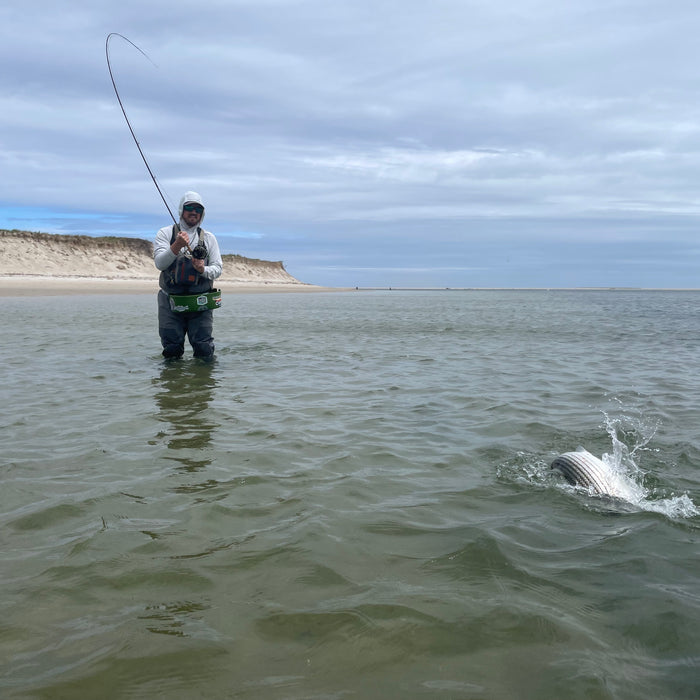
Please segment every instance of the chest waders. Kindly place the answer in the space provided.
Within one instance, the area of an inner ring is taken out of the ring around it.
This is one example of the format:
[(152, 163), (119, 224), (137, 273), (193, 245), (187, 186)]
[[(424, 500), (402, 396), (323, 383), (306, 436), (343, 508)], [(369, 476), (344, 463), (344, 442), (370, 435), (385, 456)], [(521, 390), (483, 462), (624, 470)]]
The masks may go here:
[[(168, 294), (171, 311), (178, 313), (203, 311), (220, 308), (221, 304), (221, 294), (220, 290), (212, 288), (212, 281), (199, 273), (194, 266), (190, 257), (185, 255), (178, 255), (175, 261), (165, 270), (161, 272), (159, 283), (162, 290)], [(202, 241), (201, 227), (197, 231), (199, 242), (193, 252), (196, 257), (205, 261), (208, 257), (208, 253)], [(175, 240), (180, 229), (179, 224), (174, 224), (172, 228), (171, 245)]]

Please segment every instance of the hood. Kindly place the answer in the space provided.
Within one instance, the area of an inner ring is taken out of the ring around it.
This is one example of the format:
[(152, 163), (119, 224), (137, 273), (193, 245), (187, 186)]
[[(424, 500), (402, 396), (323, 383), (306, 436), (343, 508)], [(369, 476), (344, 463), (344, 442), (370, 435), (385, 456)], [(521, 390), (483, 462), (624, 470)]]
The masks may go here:
[[(182, 197), (180, 201), (178, 210), (181, 224), (182, 224), (182, 220), (183, 208), (185, 204), (190, 203), (195, 203), (199, 204), (204, 207), (203, 201), (200, 195), (196, 192), (192, 191), (187, 191)], [(206, 207), (205, 210), (202, 214), (199, 224), (201, 227), (206, 211)]]

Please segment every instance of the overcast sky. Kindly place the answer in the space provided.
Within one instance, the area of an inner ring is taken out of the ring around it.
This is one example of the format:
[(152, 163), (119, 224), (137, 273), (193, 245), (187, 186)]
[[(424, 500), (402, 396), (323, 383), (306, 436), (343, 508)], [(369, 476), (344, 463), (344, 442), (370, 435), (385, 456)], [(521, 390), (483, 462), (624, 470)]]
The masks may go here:
[(117, 31), (142, 48), (151, 61), (118, 36), (110, 41), (111, 64), (123, 102), (141, 146), (173, 211), (185, 189), (200, 191), (207, 207), (205, 227), (217, 235), (223, 252), (284, 262), (288, 271), (305, 282), (337, 286), (538, 287), (583, 286), (700, 287), (700, 4), (695, 0), (321, 0), (103, 0), (8, 0), (0, 9), (0, 228), (148, 238), (171, 220), (124, 122), (107, 70), (104, 39)]

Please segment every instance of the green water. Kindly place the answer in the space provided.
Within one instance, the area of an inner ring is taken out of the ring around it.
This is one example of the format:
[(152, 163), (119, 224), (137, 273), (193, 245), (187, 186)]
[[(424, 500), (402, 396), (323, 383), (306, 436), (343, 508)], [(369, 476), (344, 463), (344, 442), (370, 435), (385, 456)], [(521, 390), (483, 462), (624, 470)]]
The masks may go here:
[[(697, 543), (700, 521), (699, 294), (648, 292), (379, 292), (300, 295), (225, 295), (223, 308), (215, 312), (216, 362), (210, 366), (189, 359), (166, 365), (159, 356), (154, 300), (150, 295), (4, 299), (5, 331), (2, 340), (0, 542), (0, 697), (13, 699), (374, 698), (659, 698), (700, 698), (700, 603)], [(644, 489), (635, 503), (599, 498), (565, 484), (547, 467), (556, 454), (581, 446), (610, 458)]]

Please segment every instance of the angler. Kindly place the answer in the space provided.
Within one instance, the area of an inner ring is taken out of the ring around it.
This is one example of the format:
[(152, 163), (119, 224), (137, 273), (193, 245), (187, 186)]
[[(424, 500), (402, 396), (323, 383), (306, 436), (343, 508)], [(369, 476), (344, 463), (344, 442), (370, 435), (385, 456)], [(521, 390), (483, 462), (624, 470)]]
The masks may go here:
[(211, 359), (214, 353), (213, 328), (213, 310), (221, 305), (221, 294), (213, 288), (213, 281), (222, 274), (222, 262), (218, 242), (214, 235), (200, 226), (204, 217), (205, 210), (201, 195), (190, 190), (184, 194), (179, 203), (180, 222), (165, 226), (158, 231), (154, 245), (154, 260), (156, 268), (160, 270), (158, 301), (159, 332), (163, 349), (162, 355), (167, 358), (180, 358), (183, 354), (186, 335), (192, 347), (196, 358)]
[(106, 60), (113, 88), (130, 133), (149, 174), (173, 222), (173, 226), (166, 226), (159, 230), (154, 247), (154, 259), (157, 269), (161, 270), (158, 297), (159, 330), (164, 358), (180, 358), (184, 352), (184, 340), (187, 335), (196, 357), (211, 359), (214, 353), (212, 310), (221, 306), (221, 293), (211, 285), (222, 273), (222, 261), (217, 240), (214, 235), (199, 226), (204, 216), (204, 207), (200, 195), (195, 192), (186, 192), (179, 204), (179, 223), (175, 218), (139, 143), (120, 97), (110, 62), (109, 46), (111, 37), (120, 37), (150, 60), (145, 52), (125, 36), (118, 33), (110, 33), (105, 40)]

